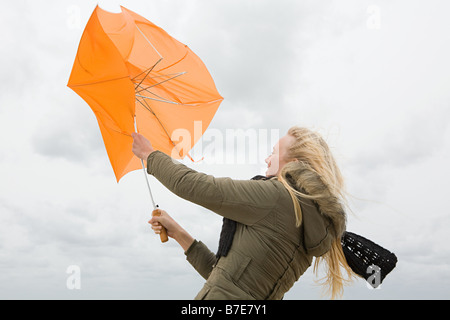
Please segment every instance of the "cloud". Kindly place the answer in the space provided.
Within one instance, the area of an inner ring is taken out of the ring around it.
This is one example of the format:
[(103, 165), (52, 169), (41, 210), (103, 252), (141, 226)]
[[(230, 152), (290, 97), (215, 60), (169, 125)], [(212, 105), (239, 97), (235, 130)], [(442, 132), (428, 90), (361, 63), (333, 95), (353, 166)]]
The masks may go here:
[[(289, 89), (287, 85), (293, 76), (291, 61), (298, 52), (294, 37), (301, 29), (310, 12), (318, 6), (312, 4), (308, 5), (298, 3), (294, 5), (276, 6), (270, 1), (248, 1), (244, 3), (236, 1), (221, 2), (217, 1), (195, 2), (198, 10), (190, 10), (189, 21), (190, 29), (180, 26), (184, 31), (175, 32), (175, 36), (186, 43), (199, 55), (203, 57), (215, 80), (220, 92), (225, 98), (223, 108), (229, 112), (223, 112), (219, 109), (220, 116), (215, 119), (213, 125), (219, 128), (250, 128), (254, 126), (261, 127), (265, 126), (273, 111), (282, 107), (281, 103), (283, 96)], [(198, 16), (200, 8), (205, 14)], [(245, 112), (249, 113), (249, 118), (241, 114)], [(278, 123), (273, 122), (272, 127), (277, 127)]]
[[(126, 1), (122, 5), (145, 16), (191, 47), (205, 62), (225, 100), (210, 126), (226, 136), (226, 129), (280, 129), (280, 136), (291, 126), (297, 124), (315, 128), (324, 133), (340, 161), (347, 180), (355, 215), (349, 215), (349, 228), (398, 253), (399, 266), (387, 279), (381, 290), (369, 291), (362, 281), (345, 291), (348, 298), (447, 298), (448, 251), (445, 247), (448, 221), (446, 200), (449, 150), (449, 57), (447, 3), (442, 0), (427, 6), (419, 1), (332, 1), (320, 2), (220, 1), (158, 2)], [(142, 171), (130, 173), (116, 184), (94, 115), (84, 101), (66, 87), (82, 30), (96, 4), (92, 1), (79, 2), (54, 1), (44, 7), (40, 3), (13, 4), (0, 13), (0, 28), (6, 30), (0, 52), (2, 59), (0, 78), (0, 259), (0, 296), (4, 298), (161, 298), (188, 299), (193, 298), (204, 282), (186, 262), (182, 251), (173, 240), (163, 246), (149, 229), (147, 223), (151, 210)], [(205, 209), (178, 198), (150, 177), (153, 192), (158, 203), (189, 231), (216, 251), (222, 219)], [(186, 163), (204, 173), (248, 179), (258, 172), (260, 164)], [(287, 295), (287, 299), (320, 298), (320, 290), (315, 287), (309, 270)], [(82, 272), (82, 289), (76, 293), (65, 288), (67, 266), (80, 265)], [(367, 28), (368, 5), (377, 6), (381, 13), (379, 30)], [(164, 288), (156, 297), (154, 287)]]
[(84, 162), (104, 154), (106, 152), (104, 147), (102, 138), (94, 115), (86, 105), (85, 111), (75, 110), (76, 104), (82, 104), (81, 99), (67, 99), (70, 103), (55, 104), (66, 107), (56, 109), (45, 118), (41, 120), (37, 126), (32, 138), (32, 145), (36, 153), (49, 157), (61, 157), (71, 161), (79, 161)]

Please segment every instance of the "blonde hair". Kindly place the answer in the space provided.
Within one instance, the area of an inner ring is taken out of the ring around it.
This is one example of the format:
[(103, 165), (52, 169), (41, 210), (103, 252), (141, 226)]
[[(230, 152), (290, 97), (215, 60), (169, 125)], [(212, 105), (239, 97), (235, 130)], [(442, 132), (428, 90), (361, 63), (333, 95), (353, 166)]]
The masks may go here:
[[(306, 128), (295, 126), (288, 129), (288, 134), (296, 139), (288, 149), (287, 157), (286, 161), (294, 161), (294, 164), (289, 163), (283, 167), (278, 175), (278, 179), (286, 188), (290, 194), (293, 201), (296, 218), (296, 225), (300, 226), (302, 222), (302, 214), (301, 207), (299, 203), (299, 197), (318, 201), (323, 200), (332, 203), (330, 211), (334, 210), (344, 213), (344, 208), (346, 203), (345, 194), (344, 180), (335, 160), (330, 150), (328, 145), (318, 133)], [(348, 282), (354, 274), (348, 265), (342, 250), (341, 241), (341, 237), (345, 229), (345, 222), (340, 225), (335, 227), (336, 231), (335, 238), (329, 251), (321, 257), (316, 258), (314, 265), (314, 272), (317, 276), (320, 263), (323, 261), (326, 266), (326, 276), (323, 283), (328, 294), (330, 294), (332, 299), (342, 296), (344, 283)], [(303, 193), (294, 188), (287, 180), (287, 176), (291, 170), (296, 170), (295, 161), (301, 165), (307, 167), (319, 177), (318, 181), (308, 190), (308, 194)], [(344, 277), (341, 267), (346, 271), (348, 277)]]

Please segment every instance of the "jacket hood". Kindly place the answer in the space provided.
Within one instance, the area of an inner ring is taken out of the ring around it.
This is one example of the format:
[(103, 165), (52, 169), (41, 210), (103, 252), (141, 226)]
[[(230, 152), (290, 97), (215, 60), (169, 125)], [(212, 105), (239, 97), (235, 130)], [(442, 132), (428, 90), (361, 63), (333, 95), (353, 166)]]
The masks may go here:
[(341, 200), (330, 192), (328, 188), (321, 178), (319, 174), (308, 165), (301, 162), (289, 162), (284, 170), (286, 179), (291, 186), (301, 193), (312, 196), (320, 194), (322, 196), (313, 200), (303, 197), (298, 197), (302, 208), (302, 223), (304, 242), (304, 247), (307, 253), (318, 257), (326, 253), (331, 247), (332, 242), (336, 239), (340, 239), (346, 228), (346, 215)]

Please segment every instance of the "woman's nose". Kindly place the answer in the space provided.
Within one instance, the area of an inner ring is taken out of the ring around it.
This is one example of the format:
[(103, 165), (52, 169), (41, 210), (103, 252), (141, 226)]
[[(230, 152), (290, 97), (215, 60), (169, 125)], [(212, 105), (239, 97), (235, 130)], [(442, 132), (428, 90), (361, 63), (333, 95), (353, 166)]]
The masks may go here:
[(269, 164), (270, 154), (265, 160), (266, 164)]

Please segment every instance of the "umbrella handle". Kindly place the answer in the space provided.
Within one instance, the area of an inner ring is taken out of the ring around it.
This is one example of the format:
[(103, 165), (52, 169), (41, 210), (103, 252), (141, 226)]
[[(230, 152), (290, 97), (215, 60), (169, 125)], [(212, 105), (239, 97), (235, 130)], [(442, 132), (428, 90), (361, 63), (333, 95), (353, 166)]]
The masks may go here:
[[(161, 242), (164, 243), (168, 241), (167, 229), (166, 228), (162, 226), (161, 232), (160, 235)], [(160, 209), (156, 209), (152, 211), (152, 216), (161, 216), (161, 212)]]

